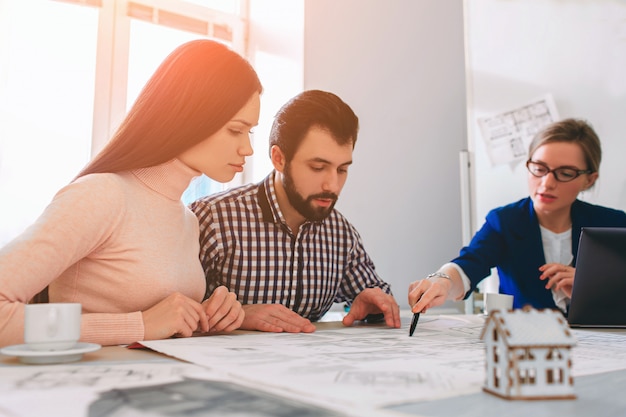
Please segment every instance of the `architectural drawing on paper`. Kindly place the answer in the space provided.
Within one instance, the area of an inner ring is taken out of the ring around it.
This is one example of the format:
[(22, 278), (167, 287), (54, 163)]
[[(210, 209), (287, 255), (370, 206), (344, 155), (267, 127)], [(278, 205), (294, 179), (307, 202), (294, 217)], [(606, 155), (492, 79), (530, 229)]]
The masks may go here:
[[(480, 315), (425, 316), (413, 337), (408, 336), (409, 321), (405, 320), (401, 329), (392, 329), (376, 325), (344, 327), (341, 323), (320, 325), (317, 332), (304, 334), (250, 332), (216, 337), (182, 338), (143, 342), (150, 347), (165, 354), (205, 367), (209, 370), (265, 390), (296, 398), (313, 399), (329, 405), (350, 409), (354, 406), (382, 407), (387, 405), (480, 392), (485, 384), (485, 341), (481, 339), (487, 318)], [(569, 352), (566, 347), (559, 353), (571, 360), (572, 369), (564, 368), (565, 379), (626, 368), (626, 335), (574, 330), (571, 332), (577, 337), (576, 348)], [(250, 352), (244, 354), (235, 348), (246, 346)]]
[(155, 364), (138, 365), (136, 363), (133, 367), (126, 365), (86, 366), (79, 365), (73, 366), (36, 368), (33, 373), (24, 376), (14, 382), (14, 388), (24, 390), (42, 390), (75, 387), (92, 387), (115, 386), (158, 382), (167, 379), (180, 378), (190, 369), (195, 366), (186, 364), (176, 365), (166, 364), (162, 366)]
[(181, 381), (153, 386), (111, 390), (101, 394), (99, 398), (90, 405), (88, 417), (103, 417), (128, 415), (182, 417), (191, 416), (238, 417), (242, 416), (257, 417), (327, 417), (340, 416), (341, 414), (311, 405), (299, 402), (228, 382), (186, 378)]
[(562, 314), (555, 310), (537, 310), (531, 308), (527, 309), (507, 311), (493, 311), (487, 318), (481, 337), (485, 344), (486, 364), (484, 391), (508, 399), (576, 399), (573, 386), (572, 361), (570, 357), (571, 349), (576, 344), (576, 340)]
[(397, 371), (391, 372), (384, 372), (364, 371), (359, 370), (355, 371), (349, 371), (339, 372), (335, 381), (339, 383), (355, 384), (367, 386), (392, 386), (390, 387), (404, 386), (409, 387), (418, 385), (428, 383), (428, 378), (415, 371), (411, 371), (401, 372)]
[[(259, 383), (263, 390), (289, 393), (295, 397), (311, 398), (327, 402), (334, 407), (378, 406), (445, 395), (449, 396), (480, 391), (483, 379), (483, 343), (479, 338), (484, 322), (484, 317), (433, 317), (425, 316), (413, 338), (408, 336), (409, 323), (405, 320), (403, 329), (392, 329), (382, 325), (358, 325), (346, 327), (339, 322), (306, 334), (273, 334), (259, 332), (212, 337), (184, 338), (142, 342), (152, 348), (192, 363), (200, 364), (215, 372), (237, 377), (239, 381)], [(232, 350), (239, 345), (253, 349), (248, 353)]]
[(534, 135), (546, 125), (559, 119), (553, 97), (549, 94), (541, 98), (531, 101), (512, 110), (502, 112), (492, 116), (479, 118), (478, 122), (492, 166), (524, 160), (526, 156), (530, 141)]

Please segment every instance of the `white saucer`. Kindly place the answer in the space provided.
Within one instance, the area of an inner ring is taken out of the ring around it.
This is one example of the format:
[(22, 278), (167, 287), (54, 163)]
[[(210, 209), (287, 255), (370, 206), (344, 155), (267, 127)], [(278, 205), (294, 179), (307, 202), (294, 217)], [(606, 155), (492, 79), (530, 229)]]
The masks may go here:
[(102, 345), (90, 343), (79, 343), (70, 349), (57, 351), (39, 351), (30, 349), (26, 344), (10, 346), (0, 349), (0, 353), (9, 356), (17, 356), (22, 363), (31, 364), (41, 364), (64, 363), (77, 361), (81, 359), (83, 354), (99, 350)]

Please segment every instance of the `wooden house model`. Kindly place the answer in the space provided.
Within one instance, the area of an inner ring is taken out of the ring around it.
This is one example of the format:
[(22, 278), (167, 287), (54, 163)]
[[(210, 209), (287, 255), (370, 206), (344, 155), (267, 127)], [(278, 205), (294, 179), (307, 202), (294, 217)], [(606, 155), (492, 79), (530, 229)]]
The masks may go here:
[(483, 391), (508, 399), (575, 399), (572, 372), (571, 349), (577, 342), (562, 314), (555, 310), (518, 309), (507, 311), (495, 310), (487, 318), (480, 337), (484, 341), (486, 349), (486, 376)]

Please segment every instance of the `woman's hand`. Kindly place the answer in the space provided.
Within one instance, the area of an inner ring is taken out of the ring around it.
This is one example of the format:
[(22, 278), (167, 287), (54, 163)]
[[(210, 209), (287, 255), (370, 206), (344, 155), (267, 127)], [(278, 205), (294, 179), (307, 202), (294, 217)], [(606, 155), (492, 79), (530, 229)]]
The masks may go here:
[(453, 283), (448, 279), (437, 277), (432, 277), (412, 282), (409, 286), (408, 301), (413, 313), (424, 313), (430, 308), (442, 305), (446, 300)]
[(168, 338), (172, 336), (190, 337), (196, 329), (202, 329), (207, 332), (209, 328), (209, 321), (205, 312), (201, 304), (194, 300), (180, 293), (177, 292), (170, 295), (163, 300), (147, 310), (142, 312), (144, 327), (144, 340), (156, 340)]
[(575, 271), (574, 267), (557, 263), (543, 264), (539, 269), (541, 271), (540, 280), (547, 280), (545, 287), (546, 289), (561, 290), (564, 292), (567, 297), (571, 298), (574, 280)]
[(240, 302), (236, 298), (236, 294), (229, 291), (224, 285), (216, 288), (209, 298), (201, 304), (208, 319), (208, 329), (201, 328), (202, 332), (227, 332), (232, 331), (240, 327), (244, 321), (245, 314)]

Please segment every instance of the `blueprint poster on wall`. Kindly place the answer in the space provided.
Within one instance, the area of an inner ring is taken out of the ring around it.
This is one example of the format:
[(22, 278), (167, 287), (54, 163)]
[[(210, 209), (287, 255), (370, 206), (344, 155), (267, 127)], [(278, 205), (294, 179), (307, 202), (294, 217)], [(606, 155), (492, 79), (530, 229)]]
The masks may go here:
[(523, 160), (527, 154), (528, 146), (534, 135), (544, 126), (559, 119), (555, 104), (551, 93), (521, 105), (514, 109), (478, 119), (478, 123), (487, 149), (492, 166), (513, 163)]

